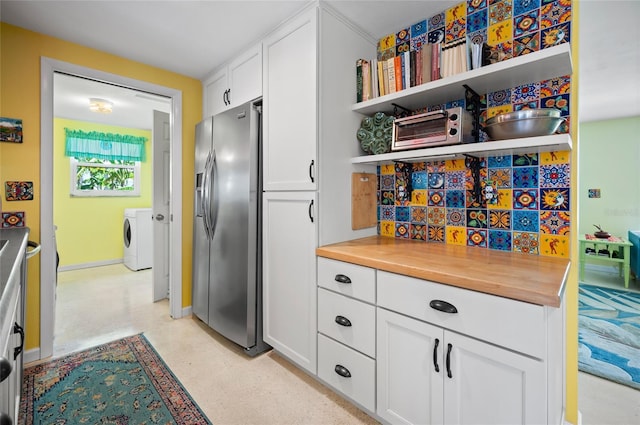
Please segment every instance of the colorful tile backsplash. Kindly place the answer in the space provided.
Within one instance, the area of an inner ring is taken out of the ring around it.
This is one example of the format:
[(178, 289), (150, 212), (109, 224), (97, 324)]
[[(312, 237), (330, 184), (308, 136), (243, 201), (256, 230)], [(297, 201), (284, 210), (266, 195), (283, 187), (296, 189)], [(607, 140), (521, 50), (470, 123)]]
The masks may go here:
[[(569, 257), (569, 242), (571, 185), (570, 152), (562, 152), (480, 158), (480, 194), (474, 192), (474, 177), (465, 159), (459, 159), (408, 164), (400, 162), (378, 166), (378, 233), (383, 236), (479, 247), (488, 249), (520, 252), (528, 254)], [(443, 12), (383, 37), (378, 44), (378, 60), (392, 57), (403, 51), (420, 49), (424, 43), (446, 43), (465, 38), (474, 43), (486, 43), (501, 52), (501, 61), (570, 41), (571, 0), (467, 0)], [(558, 132), (567, 133), (570, 127), (570, 102), (571, 76), (559, 76), (549, 80), (532, 82), (508, 89), (489, 93), (481, 93), (481, 124), (491, 117), (501, 113), (533, 108), (557, 108), (565, 119)], [(444, 105), (427, 105), (417, 112), (465, 105), (464, 99), (452, 99)], [(481, 140), (486, 142), (487, 136), (483, 133)]]

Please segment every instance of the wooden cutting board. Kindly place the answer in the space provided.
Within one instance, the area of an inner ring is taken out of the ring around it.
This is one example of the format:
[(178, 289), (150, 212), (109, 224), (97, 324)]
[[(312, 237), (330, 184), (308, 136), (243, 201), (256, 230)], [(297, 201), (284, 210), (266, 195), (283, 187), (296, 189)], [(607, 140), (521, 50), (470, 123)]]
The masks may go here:
[(377, 226), (377, 178), (376, 174), (366, 173), (352, 173), (352, 194), (351, 198), (352, 206), (352, 229), (355, 230)]

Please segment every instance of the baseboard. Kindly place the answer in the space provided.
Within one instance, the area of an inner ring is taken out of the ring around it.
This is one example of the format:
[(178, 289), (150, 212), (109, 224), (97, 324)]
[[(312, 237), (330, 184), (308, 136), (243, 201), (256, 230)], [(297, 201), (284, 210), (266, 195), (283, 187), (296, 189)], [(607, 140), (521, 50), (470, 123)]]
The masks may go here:
[(37, 347), (29, 350), (25, 350), (23, 354), (23, 362), (25, 363), (29, 363), (40, 360), (40, 349), (41, 348)]
[(59, 267), (57, 271), (68, 271), (81, 269), (97, 267), (123, 263), (123, 259), (122, 258), (116, 259), (100, 261), (94, 262), (63, 266)]
[(182, 309), (182, 314), (181, 318), (187, 317), (191, 315), (192, 313), (192, 306), (187, 306)]

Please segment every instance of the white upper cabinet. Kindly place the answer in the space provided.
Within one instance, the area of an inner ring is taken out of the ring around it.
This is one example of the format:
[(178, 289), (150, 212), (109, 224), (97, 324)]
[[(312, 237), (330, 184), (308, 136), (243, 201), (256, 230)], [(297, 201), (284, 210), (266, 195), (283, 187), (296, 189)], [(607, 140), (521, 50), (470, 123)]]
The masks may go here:
[(262, 50), (261, 43), (245, 51), (239, 56), (213, 74), (203, 82), (204, 95), (203, 100), (203, 117), (211, 116), (261, 96), (262, 92)]
[(263, 127), (264, 143), (263, 155), (264, 159), (263, 181), (265, 191), (280, 190), (316, 190), (317, 142), (317, 11), (313, 9), (274, 32), (263, 41), (264, 115)]

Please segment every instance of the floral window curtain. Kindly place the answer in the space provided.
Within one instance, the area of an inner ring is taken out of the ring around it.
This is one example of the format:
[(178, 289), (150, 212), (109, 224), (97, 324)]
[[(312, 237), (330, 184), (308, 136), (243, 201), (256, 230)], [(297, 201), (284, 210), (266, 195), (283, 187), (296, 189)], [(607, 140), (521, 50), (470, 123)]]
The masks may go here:
[(65, 155), (69, 157), (73, 157), (85, 159), (92, 158), (103, 160), (138, 161), (143, 162), (146, 160), (145, 147), (146, 137), (142, 137), (110, 133), (92, 132), (85, 132), (78, 130), (72, 130), (65, 128), (66, 143), (65, 144)]

